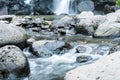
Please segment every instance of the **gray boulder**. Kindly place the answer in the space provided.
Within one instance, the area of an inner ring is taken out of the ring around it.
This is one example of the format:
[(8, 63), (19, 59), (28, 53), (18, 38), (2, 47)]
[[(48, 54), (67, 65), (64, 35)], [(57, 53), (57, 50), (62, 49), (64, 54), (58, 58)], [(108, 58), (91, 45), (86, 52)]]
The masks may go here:
[(0, 22), (1, 26), (0, 24), (0, 46), (3, 46), (9, 44), (14, 44), (22, 48), (25, 46), (25, 41), (27, 38), (27, 37), (26, 33), (24, 29), (13, 25), (14, 24), (6, 24), (5, 22), (1, 21)]
[(4, 80), (2, 79), (4, 78), (8, 78), (9, 76), (9, 80), (11, 77), (11, 80), (17, 80), (13, 78), (17, 77), (15, 78), (21, 77), (28, 76), (29, 72), (30, 72), (29, 65), (28, 61), (26, 57), (23, 53), (18, 47), (12, 45), (10, 46), (5, 46), (1, 48), (0, 49), (0, 79)]
[(68, 33), (67, 31), (71, 32), (70, 33), (71, 34), (75, 34), (74, 30), (72, 31), (73, 28), (75, 24), (75, 21), (73, 17), (65, 16), (63, 17), (62, 18), (58, 20), (54, 20), (51, 25), (51, 31), (52, 29), (55, 33), (66, 34)]
[[(35, 55), (39, 57), (49, 57), (53, 55), (54, 54), (63, 54), (64, 52), (63, 48), (61, 47), (65, 47), (65, 42), (52, 40), (40, 40), (42, 41), (37, 41), (33, 42), (32, 47), (31, 45), (30, 51)], [(63, 53), (62, 51), (63, 49)], [(61, 51), (61, 49), (62, 49), (62, 50)]]
[(77, 57), (76, 60), (77, 62), (82, 63), (87, 62), (93, 59), (91, 58), (93, 57), (86, 55), (81, 55)]
[(86, 35), (92, 35), (94, 31), (94, 27), (95, 23), (94, 25), (93, 20), (94, 16), (93, 12), (82, 12), (81, 14), (77, 15), (78, 20), (79, 18), (79, 23), (78, 21), (75, 27), (76, 33), (78, 33)]
[(107, 21), (107, 22), (104, 23), (98, 26), (98, 27), (94, 34), (94, 37), (115, 37), (120, 36), (120, 23), (112, 22)]
[(102, 57), (102, 58), (94, 63), (82, 66), (79, 67), (68, 72), (65, 77), (65, 80), (120, 80), (119, 73), (120, 75), (120, 63), (119, 65), (120, 61), (120, 57), (119, 59), (120, 55), (120, 51), (118, 52), (116, 52), (110, 55)]

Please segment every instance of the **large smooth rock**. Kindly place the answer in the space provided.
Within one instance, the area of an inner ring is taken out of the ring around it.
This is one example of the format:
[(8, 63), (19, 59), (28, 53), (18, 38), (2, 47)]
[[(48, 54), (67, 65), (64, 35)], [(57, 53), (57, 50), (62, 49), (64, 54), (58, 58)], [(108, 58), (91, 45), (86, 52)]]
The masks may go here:
[(119, 73), (120, 75), (120, 63), (119, 65), (120, 61), (120, 51), (118, 52), (116, 52), (110, 55), (106, 56), (105, 56), (99, 60), (94, 63), (82, 66), (79, 67), (75, 69), (68, 72), (65, 77), (65, 80), (120, 80)]
[(119, 31), (120, 33), (120, 23), (112, 22), (108, 22), (110, 21), (106, 22), (98, 26), (98, 27), (94, 34), (94, 37), (115, 37), (120, 36)]
[(24, 29), (13, 25), (14, 24), (6, 24), (5, 22), (1, 21), (0, 22), (0, 46), (6, 45), (9, 44), (14, 44), (22, 48), (23, 47), (25, 46), (25, 41), (27, 38), (27, 37), (26, 33)]
[(13, 78), (18, 77), (23, 77), (28, 75), (30, 71), (29, 66), (28, 60), (27, 59), (23, 52), (17, 47), (12, 45), (10, 46), (5, 46), (1, 48), (0, 49), (0, 80), (2, 79), (3, 80), (3, 78), (8, 78), (9, 76), (9, 79), (13, 80), (17, 80)]
[[(39, 40), (41, 41), (37, 41), (33, 42), (32, 47), (31, 45), (30, 51), (35, 55), (39, 57), (49, 57), (53, 55), (54, 54), (62, 54), (64, 53), (64, 50), (62, 49), (64, 49), (65, 45), (65, 42), (61, 41), (49, 40)], [(63, 53), (61, 53), (62, 51), (63, 51), (63, 52)]]

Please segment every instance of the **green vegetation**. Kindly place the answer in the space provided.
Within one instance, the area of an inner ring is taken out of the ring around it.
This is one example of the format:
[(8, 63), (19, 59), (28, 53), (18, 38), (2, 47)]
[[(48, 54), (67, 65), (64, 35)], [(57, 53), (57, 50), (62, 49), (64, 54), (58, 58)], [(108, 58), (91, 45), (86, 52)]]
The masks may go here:
[(120, 6), (120, 0), (116, 0), (116, 5), (119, 6)]

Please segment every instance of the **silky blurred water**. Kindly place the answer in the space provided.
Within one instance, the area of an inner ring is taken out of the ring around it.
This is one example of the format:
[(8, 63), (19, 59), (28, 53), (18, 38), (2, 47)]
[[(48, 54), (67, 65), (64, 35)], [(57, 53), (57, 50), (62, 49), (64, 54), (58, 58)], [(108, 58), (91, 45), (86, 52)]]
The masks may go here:
[[(89, 44), (83, 44), (79, 45), (75, 45), (74, 48), (73, 48), (66, 53), (62, 55), (54, 55), (50, 57), (46, 58), (37, 58), (32, 55), (28, 50), (30, 49), (28, 48), (24, 49), (24, 51), (23, 51), (26, 55), (28, 58), (30, 65), (31, 74), (30, 75), (28, 79), (28, 80), (59, 80), (63, 79), (67, 71), (71, 70), (77, 67), (78, 66), (85, 65), (91, 63), (96, 60), (105, 55), (108, 55), (110, 47), (107, 45), (90, 44)], [(79, 56), (82, 55), (91, 56), (92, 58), (93, 59), (89, 61), (84, 63), (80, 63), (76, 62), (77, 55), (78, 56)], [(76, 49), (78, 46), (82, 46), (86, 48), (86, 51), (83, 53), (76, 53)], [(101, 54), (97, 53), (99, 52), (103, 53)], [(27, 80), (27, 79), (23, 79), (26, 80)], [(98, 50), (100, 51), (97, 51)]]

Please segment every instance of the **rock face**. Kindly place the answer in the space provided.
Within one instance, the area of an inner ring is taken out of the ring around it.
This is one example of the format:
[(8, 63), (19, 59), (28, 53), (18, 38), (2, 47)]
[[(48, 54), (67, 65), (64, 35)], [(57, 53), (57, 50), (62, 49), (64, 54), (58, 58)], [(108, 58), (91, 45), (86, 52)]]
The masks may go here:
[(82, 1), (82, 2), (78, 4), (78, 11), (82, 12), (83, 11), (94, 11), (95, 6), (94, 8), (94, 2), (90, 0), (87, 1)]
[[(2, 10), (3, 8), (3, 14), (5, 14), (6, 10), (8, 14), (19, 14), (23, 15), (30, 14), (30, 6), (24, 3), (24, 0), (15, 0), (17, 1), (9, 0), (5, 1), (7, 0), (0, 0), (0, 6)], [(5, 9), (4, 10), (4, 8), (5, 8)]]
[(106, 56), (102, 58), (94, 63), (82, 66), (79, 67), (73, 70), (68, 72), (65, 77), (65, 80), (120, 80), (119, 73), (120, 75), (120, 70), (119, 66), (120, 68), (119, 62), (120, 64), (120, 57), (119, 59), (120, 55), (120, 51), (118, 52), (116, 52), (108, 56)]
[(39, 15), (37, 14), (41, 14), (46, 15), (44, 14), (48, 15), (53, 14), (52, 8), (53, 2), (53, 0), (47, 0), (49, 1), (41, 0), (34, 0), (34, 14)]
[(13, 44), (17, 45), (22, 48), (25, 46), (25, 41), (27, 38), (26, 31), (25, 33), (24, 29), (21, 28), (13, 25), (11, 24), (7, 24), (3, 21), (0, 21), (0, 25), (1, 23), (0, 28), (0, 46), (3, 46), (9, 44)]
[(116, 0), (93, 0), (95, 5), (95, 9), (99, 11), (103, 11), (105, 13), (113, 12), (115, 10), (113, 6), (115, 6), (116, 2)]
[(14, 74), (14, 77), (19, 77), (26, 76), (28, 75), (30, 71), (28, 62), (26, 57), (23, 53), (18, 47), (11, 45), (12, 46), (7, 46), (0, 48), (0, 79), (4, 80), (2, 79), (4, 78), (8, 78), (8, 77), (12, 80), (14, 79), (12, 79), (13, 77), (12, 77)]

